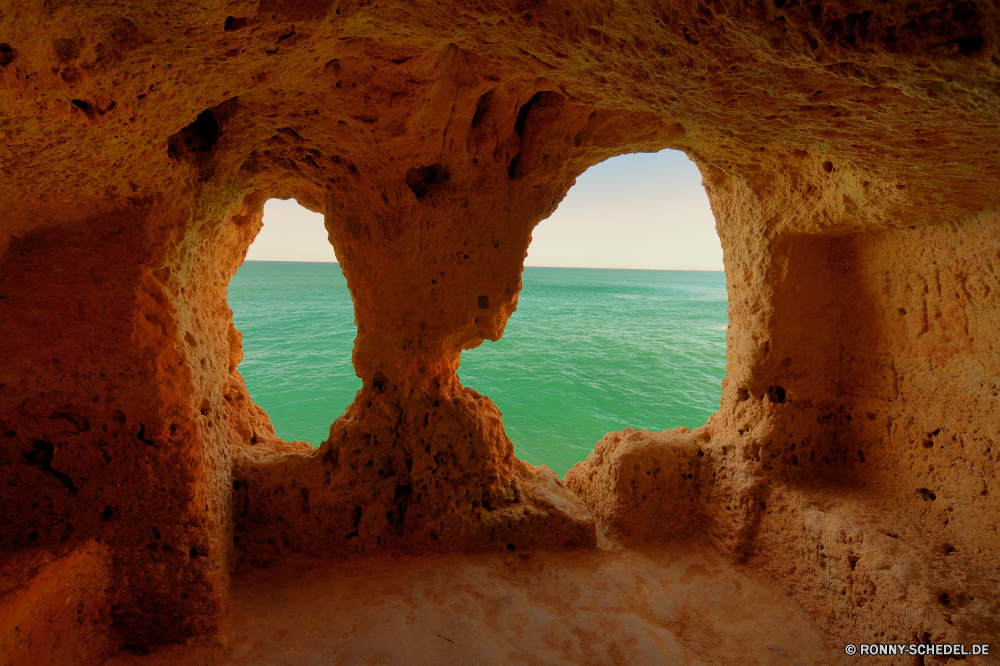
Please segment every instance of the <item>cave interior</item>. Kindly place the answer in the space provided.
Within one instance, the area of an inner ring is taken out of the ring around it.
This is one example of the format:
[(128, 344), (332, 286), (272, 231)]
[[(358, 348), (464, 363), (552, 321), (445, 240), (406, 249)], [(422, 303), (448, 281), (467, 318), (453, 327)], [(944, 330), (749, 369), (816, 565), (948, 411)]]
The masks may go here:
[[(488, 0), (484, 1), (237, 0), (50, 3), (10, 0), (0, 15), (0, 657), (1, 663), (284, 663), (266, 651), (309, 642), (299, 620), (317, 609), (316, 589), (367, 590), (365, 607), (327, 600), (321, 610), (348, 628), (311, 646), (362, 664), (379, 644), (400, 663), (653, 663), (721, 650), (720, 663), (791, 663), (791, 644), (808, 663), (832, 663), (845, 643), (986, 643), (1000, 635), (1000, 486), (1000, 211), (1000, 56), (996, 2), (835, 0), (818, 2)], [(564, 478), (516, 459), (496, 405), (456, 375), (462, 351), (499, 338), (516, 306), (530, 235), (588, 167), (616, 155), (667, 149), (683, 150), (700, 169), (724, 251), (729, 301), (726, 375), (719, 411), (697, 430), (611, 432)], [(264, 201), (289, 198), (320, 214), (350, 290), (358, 329), (352, 360), (363, 387), (319, 448), (280, 439), (238, 374), (243, 349), (226, 300), (227, 285), (260, 228)], [(473, 619), (492, 609), (479, 649), (458, 644), (434, 590)], [(422, 586), (411, 615), (377, 603), (409, 586)], [(670, 631), (632, 634), (632, 612)], [(562, 622), (565, 641), (554, 648), (539, 627)], [(397, 617), (398, 632), (379, 628), (382, 617)], [(611, 626), (583, 617), (601, 607)], [(347, 630), (364, 616), (363, 642)], [(659, 580), (673, 595), (635, 583)], [(642, 614), (624, 598), (645, 598)]]

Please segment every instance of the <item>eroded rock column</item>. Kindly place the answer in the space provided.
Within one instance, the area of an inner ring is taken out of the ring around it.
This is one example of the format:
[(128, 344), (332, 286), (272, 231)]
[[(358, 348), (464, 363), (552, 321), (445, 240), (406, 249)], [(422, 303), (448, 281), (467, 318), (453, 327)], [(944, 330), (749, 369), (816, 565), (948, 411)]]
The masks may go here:
[(251, 558), (267, 559), (285, 546), (267, 535), (275, 524), (288, 525), (286, 542), (291, 549), (349, 551), (396, 543), (424, 548), (588, 544), (594, 540), (592, 523), (583, 505), (562, 488), (552, 473), (535, 470), (516, 460), (495, 404), (460, 383), (457, 373), (461, 351), (500, 337), (517, 304), (521, 272), (533, 225), (553, 211), (579, 171), (602, 155), (596, 136), (608, 129), (609, 115), (570, 105), (560, 93), (483, 83), (452, 100), (451, 118), (440, 129), (445, 150), (369, 163), (368, 172), (356, 167), (330, 191), (324, 203), (328, 231), (352, 293), (358, 332), (352, 360), (364, 386), (345, 415), (332, 424), (330, 436), (317, 453), (248, 467), (241, 483), (246, 483), (246, 517), (237, 527), (238, 546)]

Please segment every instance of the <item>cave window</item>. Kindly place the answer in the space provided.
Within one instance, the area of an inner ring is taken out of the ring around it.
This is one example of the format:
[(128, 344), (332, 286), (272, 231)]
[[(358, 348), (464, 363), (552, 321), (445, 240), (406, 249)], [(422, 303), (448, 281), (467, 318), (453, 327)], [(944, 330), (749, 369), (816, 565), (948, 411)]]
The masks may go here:
[(725, 367), (728, 303), (720, 240), (715, 228), (715, 220), (696, 165), (680, 152), (666, 149), (658, 153), (632, 154), (609, 159), (583, 173), (553, 215), (536, 226), (528, 253), (518, 308), (507, 324), (503, 339), (464, 352), (459, 373), (463, 383), (490, 397), (503, 413), (504, 425), (519, 458), (534, 464), (546, 464), (560, 475), (592, 452), (595, 442), (608, 432), (629, 427), (658, 431), (681, 426), (698, 427), (719, 408)]
[(351, 355), (356, 331), (352, 301), (325, 228), (322, 215), (307, 210), (293, 200), (271, 199), (264, 204), (263, 227), (250, 247), (245, 260), (228, 285), (228, 301), (236, 328), (243, 334), (244, 357), (238, 368), (254, 401), (268, 413), (277, 436), (288, 441), (307, 441), (315, 447), (328, 437), (330, 424), (345, 411), (362, 383), (355, 375)]

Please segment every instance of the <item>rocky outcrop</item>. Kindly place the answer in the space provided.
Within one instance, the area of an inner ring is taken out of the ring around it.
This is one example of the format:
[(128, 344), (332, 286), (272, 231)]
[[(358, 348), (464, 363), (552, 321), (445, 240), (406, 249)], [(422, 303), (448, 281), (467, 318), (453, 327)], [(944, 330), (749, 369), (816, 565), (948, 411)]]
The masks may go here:
[(469, 389), (430, 394), (422, 391), (403, 396), (397, 388), (377, 383), (373, 390), (364, 387), (346, 413), (332, 425), (330, 438), (317, 449), (294, 454), (269, 451), (261, 458), (257, 446), (237, 460), (234, 470), (235, 543), (241, 557), (258, 566), (271, 564), (289, 551), (320, 556), (403, 548), (415, 552), (455, 549), (594, 546), (594, 522), (580, 498), (563, 488), (551, 469), (534, 467), (514, 458), (511, 442), (503, 433), (499, 410), (486, 398)]
[[(95, 658), (121, 647), (137, 652), (214, 631), (228, 606), (231, 573), (300, 552), (326, 558), (350, 551), (592, 547), (594, 518), (624, 541), (709, 538), (727, 557), (766, 569), (840, 641), (863, 634), (957, 643), (996, 634), (997, 489), (998, 197), (997, 8), (987, 3), (610, 2), (386, 3), (261, 1), (209, 5), (47, 6), (13, 0), (0, 24), (0, 462), (0, 550), (12, 565), (36, 557), (60, 577), (80, 566), (89, 595), (81, 639)], [(517, 301), (523, 261), (533, 227), (554, 210), (579, 173), (613, 154), (683, 149), (701, 168), (725, 253), (730, 305), (727, 372), (720, 411), (694, 433), (612, 434), (566, 479), (582, 499), (541, 470), (517, 462), (494, 404), (457, 381), (461, 351), (500, 337)], [(226, 302), (226, 286), (260, 227), (263, 202), (290, 197), (321, 213), (351, 291), (359, 330), (352, 359), (364, 387), (318, 451), (280, 441), (239, 378), (240, 342)], [(66, 624), (62, 609), (44, 605), (54, 626)], [(49, 593), (27, 577), (19, 589)]]
[(605, 525), (615, 527), (621, 537), (637, 540), (658, 540), (682, 538), (703, 526), (705, 513), (702, 498), (706, 480), (702, 474), (711, 467), (702, 465), (705, 453), (700, 446), (710, 440), (706, 433), (682, 429), (657, 433), (629, 429), (608, 434), (597, 443), (593, 454), (570, 470), (565, 480), (567, 487), (586, 499), (589, 509)]

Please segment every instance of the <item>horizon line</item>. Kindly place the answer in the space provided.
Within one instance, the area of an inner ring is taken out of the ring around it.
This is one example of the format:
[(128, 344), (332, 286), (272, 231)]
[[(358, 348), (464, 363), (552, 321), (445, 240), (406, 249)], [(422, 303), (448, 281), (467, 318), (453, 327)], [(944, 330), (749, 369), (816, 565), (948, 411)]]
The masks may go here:
[[(620, 267), (622, 266), (608, 267), (576, 266), (546, 266), (526, 265), (522, 268), (548, 268), (559, 269), (561, 268), (579, 270), (635, 270), (658, 271), (699, 272), (725, 272), (725, 268), (656, 268), (634, 267)], [(299, 263), (322, 264), (340, 264), (336, 261), (285, 260), (249, 259), (244, 259), (243, 263), (253, 262), (254, 263)]]

